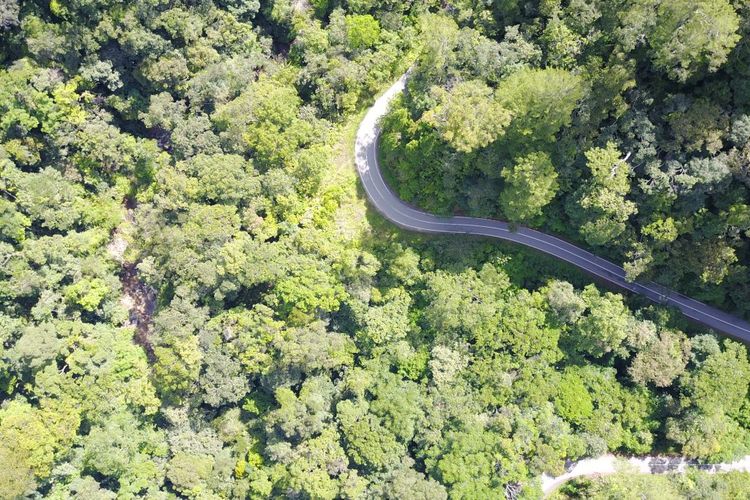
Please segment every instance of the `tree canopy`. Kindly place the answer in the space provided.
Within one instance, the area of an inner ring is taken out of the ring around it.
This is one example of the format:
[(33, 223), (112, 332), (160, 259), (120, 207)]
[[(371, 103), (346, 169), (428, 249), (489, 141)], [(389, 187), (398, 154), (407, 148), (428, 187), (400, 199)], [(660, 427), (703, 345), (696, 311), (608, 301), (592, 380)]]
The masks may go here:
[[(0, 498), (179, 498), (452, 499), (540, 497), (540, 474), (561, 474), (569, 461), (596, 454), (681, 454), (705, 460), (731, 460), (750, 449), (750, 364), (745, 346), (685, 322), (677, 312), (598, 287), (571, 267), (521, 248), (484, 240), (409, 234), (389, 225), (364, 203), (351, 157), (352, 138), (366, 105), (411, 66), (407, 88), (381, 123), (380, 159), (391, 186), (410, 202), (440, 213), (502, 218), (559, 234), (627, 266), (632, 277), (647, 276), (742, 316), (750, 311), (747, 265), (750, 224), (750, 136), (746, 2), (698, 1), (435, 2), (242, 0), (96, 2), (75, 0), (20, 2), (0, 2)], [(736, 498), (747, 490), (745, 475), (691, 476), (651, 485), (636, 478), (615, 478), (571, 486), (570, 495), (620, 497), (632, 492)]]

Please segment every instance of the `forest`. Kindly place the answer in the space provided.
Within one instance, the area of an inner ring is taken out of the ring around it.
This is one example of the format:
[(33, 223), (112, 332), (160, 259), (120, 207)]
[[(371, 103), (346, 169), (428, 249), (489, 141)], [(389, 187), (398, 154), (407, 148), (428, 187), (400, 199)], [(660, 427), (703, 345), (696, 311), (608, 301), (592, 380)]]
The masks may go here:
[[(408, 89), (383, 122), (381, 162), (400, 197), (432, 212), (500, 218), (557, 234), (625, 266), (633, 279), (652, 279), (739, 316), (750, 318), (750, 4), (747, 0), (403, 0), (1, 0), (0, 19), (0, 498), (105, 499), (156, 498), (428, 499), (541, 498), (540, 474), (560, 475), (568, 461), (607, 453), (680, 455), (708, 462), (730, 461), (750, 453), (750, 364), (746, 346), (686, 321), (678, 312), (606, 289), (572, 267), (522, 248), (486, 239), (416, 235), (396, 229), (368, 206), (353, 167), (353, 136), (363, 112), (377, 95), (411, 66)], [(693, 472), (683, 477), (645, 478), (624, 474), (566, 484), (554, 498), (737, 498), (750, 492), (750, 474), (709, 475)]]
[(651, 279), (733, 312), (750, 317), (749, 233), (750, 229), (750, 84), (749, 3), (723, 0), (632, 1), (546, 0), (530, 11), (506, 1), (491, 18), (488, 11), (465, 10), (461, 15), (427, 17), (421, 51), (406, 95), (387, 120), (383, 143), (384, 164), (391, 167), (395, 187), (403, 198), (437, 213), (460, 213), (506, 220), (539, 228), (563, 236), (623, 265), (632, 279)]

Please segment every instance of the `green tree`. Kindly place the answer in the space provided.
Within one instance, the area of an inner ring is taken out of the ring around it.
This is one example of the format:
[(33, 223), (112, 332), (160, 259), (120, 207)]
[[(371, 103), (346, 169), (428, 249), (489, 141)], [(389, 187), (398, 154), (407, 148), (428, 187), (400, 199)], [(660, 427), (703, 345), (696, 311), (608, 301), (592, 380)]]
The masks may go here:
[[(498, 139), (504, 133), (504, 129), (510, 121), (510, 113), (495, 100), (491, 88), (479, 81), (472, 80), (459, 83), (447, 91), (438, 87), (433, 88), (433, 93), (438, 104), (434, 108), (423, 115), (424, 120), (437, 129), (440, 136), (457, 151), (467, 153), (486, 146)], [(466, 113), (469, 108), (472, 113)]]
[(547, 144), (554, 141), (554, 136), (564, 127), (570, 125), (572, 113), (585, 94), (584, 82), (580, 77), (562, 69), (528, 69), (524, 68), (512, 74), (499, 83), (496, 93), (497, 97), (502, 106), (511, 111), (513, 118), (508, 130), (513, 135), (510, 144), (514, 151), (528, 149), (531, 144)]
[(624, 197), (630, 192), (630, 168), (614, 143), (608, 142), (605, 148), (591, 148), (585, 154), (592, 177), (588, 183), (578, 190), (577, 202), (568, 206), (568, 211), (573, 218), (580, 221), (580, 232), (590, 245), (603, 245), (618, 237), (626, 230), (629, 217), (638, 211), (636, 204)]
[(586, 302), (579, 295), (571, 284), (563, 281), (553, 281), (548, 286), (546, 291), (547, 295), (546, 299), (548, 306), (557, 320), (564, 324), (576, 323), (586, 308)]
[(587, 313), (578, 322), (573, 332), (574, 341), (580, 350), (595, 357), (601, 357), (608, 353), (623, 354), (622, 345), (627, 337), (630, 323), (630, 313), (622, 301), (622, 297), (609, 292), (602, 294), (592, 285), (588, 285), (581, 293), (581, 297), (587, 305)]
[(666, 424), (666, 437), (680, 445), (682, 453), (687, 456), (715, 461), (730, 461), (746, 453), (750, 447), (750, 434), (735, 421), (717, 409), (705, 413), (698, 411), (692, 411), (678, 419), (669, 419)]
[(444, 486), (440, 483), (411, 468), (407, 463), (407, 464), (388, 475), (385, 484), (375, 484), (372, 489), (375, 496), (395, 500), (401, 498), (408, 497), (418, 500), (447, 500), (448, 495)]
[(504, 495), (504, 485), (515, 480), (524, 473), (524, 463), (512, 448), (512, 442), (497, 429), (485, 428), (479, 423), (472, 422), (464, 429), (448, 431), (441, 445), (442, 450), (432, 466), (428, 461), (428, 467), (433, 470), (442, 483), (449, 485), (451, 498), (459, 498), (464, 499)]
[(557, 173), (549, 157), (545, 152), (527, 154), (517, 159), (512, 167), (507, 167), (502, 170), (501, 174), (506, 183), (500, 197), (500, 202), (504, 213), (512, 222), (526, 222), (541, 214), (543, 208), (553, 199), (559, 188), (557, 181)]
[(358, 336), (366, 346), (378, 346), (391, 344), (406, 337), (411, 328), (411, 321), (409, 317), (409, 308), (411, 300), (408, 294), (402, 289), (394, 289), (392, 293), (389, 293), (384, 304), (379, 306), (371, 306), (367, 311), (364, 318), (364, 328)]
[(616, 371), (612, 368), (606, 368), (593, 365), (588, 365), (575, 369), (583, 381), (594, 406), (594, 412), (580, 424), (582, 430), (586, 433), (585, 437), (590, 453), (598, 454), (610, 450), (625, 449), (637, 453), (644, 453), (651, 448), (654, 438), (653, 432), (661, 423), (655, 419), (656, 397), (644, 387), (628, 388), (620, 384), (616, 377)]
[(381, 471), (394, 469), (403, 459), (406, 455), (406, 447), (390, 432), (384, 428), (379, 418), (369, 412), (367, 402), (356, 403), (346, 400), (339, 403), (336, 408), (339, 421), (346, 441), (348, 454), (355, 463), (371, 471)]
[(546, 59), (549, 66), (564, 69), (571, 69), (575, 66), (576, 58), (580, 53), (586, 40), (569, 28), (565, 22), (554, 16), (548, 23), (544, 30), (541, 40), (544, 42), (546, 50)]
[(574, 371), (566, 371), (563, 375), (558, 385), (559, 391), (554, 401), (557, 412), (565, 419), (574, 424), (581, 424), (587, 420), (592, 414), (594, 410), (593, 402), (580, 376)]
[(736, 414), (747, 395), (750, 382), (750, 363), (747, 358), (747, 353), (744, 346), (731, 341), (726, 343), (723, 350), (710, 355), (699, 365), (698, 369), (686, 375), (681, 379), (680, 384), (684, 399), (682, 404), (694, 406), (706, 412), (720, 409), (729, 414)]
[(731, 3), (725, 0), (679, 0), (659, 2), (655, 28), (649, 39), (650, 49), (654, 65), (665, 72), (672, 78), (679, 81), (684, 81), (704, 71), (714, 72), (725, 62), (730, 51), (740, 39), (738, 32), (740, 20)]
[(381, 30), (378, 21), (371, 15), (365, 14), (363, 15), (352, 15), (346, 16), (345, 21), (347, 37), (349, 45), (353, 50), (359, 50), (373, 47), (377, 44), (380, 38), (380, 34)]
[(504, 290), (508, 287), (508, 276), (487, 263), (478, 274), (474, 269), (457, 275), (441, 271), (432, 274), (427, 277), (427, 287), (424, 293), (430, 305), (423, 314), (428, 326), (434, 331), (437, 339), (469, 339), (482, 345), (496, 345), (502, 343), (502, 339), (497, 335), (500, 318), (499, 314)]
[(119, 413), (111, 416), (105, 424), (93, 427), (82, 443), (83, 470), (118, 481), (120, 495), (136, 495), (157, 490), (162, 480), (161, 460), (167, 453), (167, 445), (163, 433), (151, 427), (149, 423), (140, 422), (136, 416), (128, 413)]
[(34, 478), (44, 479), (49, 477), (57, 456), (68, 449), (71, 445), (79, 424), (76, 412), (61, 405), (52, 405), (44, 410), (37, 409), (20, 399), (12, 400), (0, 410), (0, 457), (4, 460), (2, 464), (7, 473), (0, 482), (3, 493), (10, 498), (23, 496), (34, 487)]
[(456, 23), (448, 17), (435, 14), (426, 14), (420, 18), (420, 26), (424, 35), (423, 45), (419, 56), (417, 76), (423, 75), (422, 86), (427, 82), (433, 82), (437, 84), (445, 83), (455, 71), (456, 57), (454, 50), (458, 41), (459, 29)]
[(661, 332), (658, 339), (648, 344), (645, 348), (638, 351), (627, 371), (634, 380), (640, 383), (652, 383), (657, 387), (669, 387), (675, 379), (682, 375), (687, 364), (690, 351), (690, 342), (681, 332), (673, 332), (666, 330)]
[(203, 454), (193, 454), (184, 452), (180, 452), (171, 458), (167, 466), (167, 472), (166, 477), (177, 490), (188, 497), (198, 497), (207, 490), (206, 482), (210, 479), (214, 464), (214, 460), (211, 456)]

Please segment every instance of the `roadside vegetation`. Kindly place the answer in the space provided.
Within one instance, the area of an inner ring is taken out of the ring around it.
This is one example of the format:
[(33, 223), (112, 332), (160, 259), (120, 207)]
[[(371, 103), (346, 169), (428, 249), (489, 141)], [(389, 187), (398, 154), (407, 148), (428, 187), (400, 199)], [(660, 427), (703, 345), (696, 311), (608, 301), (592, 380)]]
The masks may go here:
[(600, 478), (577, 480), (565, 485), (549, 497), (550, 500), (587, 499), (597, 500), (631, 498), (678, 500), (688, 498), (709, 498), (719, 500), (730, 500), (746, 497), (750, 487), (750, 475), (745, 473), (731, 472), (712, 474), (692, 469), (685, 474), (642, 475), (625, 472)]
[(384, 163), (392, 167), (400, 196), (431, 211), (499, 218), (535, 227), (567, 237), (623, 265), (631, 278), (652, 279), (744, 317), (750, 317), (750, 274), (748, 270), (750, 215), (750, 97), (748, 86), (750, 13), (746, 2), (723, 0), (691, 0), (668, 2), (637, 0), (632, 2), (548, 0), (529, 5), (504, 1), (489, 8), (461, 3), (451, 15), (425, 15), (421, 52), (404, 96), (387, 119), (382, 142)]
[[(479, 239), (422, 237), (398, 231), (366, 206), (348, 153), (358, 118), (371, 98), (418, 59), (408, 94), (388, 118), (382, 144), (403, 196), (436, 211), (506, 216), (563, 233), (572, 225), (563, 206), (573, 185), (592, 201), (578, 207), (598, 242), (615, 230), (603, 223), (625, 212), (647, 216), (652, 238), (666, 254), (700, 239), (683, 268), (708, 279), (677, 276), (674, 282), (738, 313), (743, 313), (746, 189), (740, 176), (747, 152), (742, 87), (733, 83), (743, 74), (745, 2), (697, 1), (722, 23), (715, 41), (669, 39), (673, 3), (638, 2), (631, 12), (615, 12), (608, 2), (500, 2), (494, 11), (468, 1), (446, 6), (428, 2), (207, 0), (196, 2), (54, 0), (0, 5), (0, 498), (503, 498), (536, 498), (541, 472), (560, 474), (567, 460), (609, 452), (632, 454), (660, 452), (724, 461), (750, 452), (750, 367), (745, 346), (687, 325), (679, 314), (605, 291), (563, 264), (518, 248)], [(631, 165), (662, 158), (670, 150), (669, 161), (727, 162), (728, 177), (709, 182), (676, 177), (679, 194), (641, 200)], [(633, 30), (637, 19), (655, 33), (648, 41), (633, 38), (620, 60), (602, 58), (610, 44), (604, 21)], [(641, 226), (630, 214), (597, 250), (615, 254)], [(669, 105), (679, 134), (674, 137), (650, 130), (645, 115), (661, 112)], [(655, 150), (625, 143), (649, 132)], [(656, 76), (631, 86), (647, 60)], [(718, 130), (695, 123), (714, 115)], [(669, 59), (686, 43), (684, 61)], [(645, 112), (652, 92), (659, 106)], [(662, 260), (642, 271), (658, 274)]]

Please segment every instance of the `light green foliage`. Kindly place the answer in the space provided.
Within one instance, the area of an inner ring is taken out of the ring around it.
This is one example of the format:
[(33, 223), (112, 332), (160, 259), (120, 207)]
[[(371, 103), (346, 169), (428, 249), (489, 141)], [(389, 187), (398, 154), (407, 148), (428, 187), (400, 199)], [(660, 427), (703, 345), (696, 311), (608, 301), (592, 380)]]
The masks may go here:
[(658, 219), (642, 227), (642, 232), (643, 234), (652, 238), (657, 242), (661, 244), (669, 243), (675, 240), (679, 234), (673, 218), (669, 217), (663, 219)]
[(559, 391), (555, 401), (556, 408), (561, 416), (570, 422), (578, 425), (582, 424), (592, 415), (594, 408), (592, 400), (580, 376), (574, 371), (564, 373), (559, 383)]
[(462, 274), (454, 275), (443, 272), (438, 272), (428, 277), (426, 295), (431, 306), (425, 310), (425, 318), (428, 324), (435, 332), (439, 338), (456, 339), (470, 339), (481, 344), (493, 344), (500, 341), (497, 334), (503, 291), (508, 282), (507, 276), (501, 271), (496, 270), (492, 265), (486, 264), (479, 273), (472, 270)]
[(746, 396), (750, 382), (750, 363), (747, 359), (746, 349), (739, 344), (729, 343), (723, 351), (711, 354), (701, 363), (696, 371), (684, 377), (680, 384), (684, 390), (685, 404), (689, 404), (705, 411), (721, 410), (731, 414), (737, 412)]
[(329, 274), (322, 270), (314, 268), (305, 268), (286, 279), (280, 280), (275, 289), (275, 294), (283, 311), (287, 311), (291, 315), (297, 314), (310, 315), (317, 311), (330, 312), (336, 310), (345, 294), (343, 287), (332, 278)]
[(327, 331), (322, 322), (318, 321), (294, 329), (287, 333), (285, 340), (276, 344), (281, 356), (279, 370), (288, 370), (291, 374), (299, 376), (300, 371), (335, 370), (352, 364), (353, 357), (357, 350), (349, 336), (340, 333)]
[[(523, 464), (517, 458), (510, 446), (510, 440), (504, 437), (497, 429), (485, 429), (480, 423), (471, 423), (467, 429), (449, 432), (445, 437), (444, 450), (434, 466), (441, 481), (451, 486), (451, 496), (457, 498), (475, 498), (502, 495), (503, 483), (514, 480), (514, 474), (523, 474)], [(502, 475), (497, 475), (495, 464), (501, 465)]]
[(587, 307), (587, 312), (577, 323), (575, 333), (575, 340), (579, 349), (595, 357), (599, 357), (611, 352), (622, 354), (621, 346), (627, 336), (629, 325), (629, 316), (628, 311), (619, 296), (608, 292), (602, 294), (593, 286), (589, 284), (580, 295)]
[(634, 61), (620, 56), (606, 61), (598, 57), (593, 57), (587, 62), (586, 71), (586, 76), (589, 83), (590, 91), (585, 99), (586, 103), (582, 106), (584, 115), (588, 118), (591, 124), (598, 123), (609, 116), (619, 118), (631, 107), (624, 93), (636, 86)]
[(257, 194), (260, 188), (255, 172), (251, 164), (239, 155), (219, 155), (197, 155), (178, 167), (179, 171), (184, 171), (189, 177), (182, 182), (190, 183), (186, 186), (187, 194), (191, 195), (198, 199), (212, 203), (221, 203), (236, 204)]
[(694, 269), (701, 270), (699, 275), (701, 282), (714, 285), (721, 284), (730, 273), (732, 264), (736, 263), (738, 258), (734, 249), (724, 244), (710, 243), (698, 246), (689, 260), (690, 263), (694, 265)]
[(543, 70), (535, 69), (521, 69), (502, 81), (497, 90), (497, 96), (500, 103), (512, 113), (513, 117), (509, 130), (513, 132), (516, 141), (521, 141), (546, 143), (554, 141), (554, 136), (565, 126), (570, 124), (572, 113), (578, 102), (584, 95), (584, 85), (581, 78), (565, 70), (552, 68)]
[(697, 350), (698, 358), (693, 360), (698, 366), (693, 372), (684, 374), (680, 379), (681, 395), (680, 403), (684, 412), (679, 418), (672, 418), (667, 422), (666, 431), (668, 438), (680, 444), (684, 452), (690, 456), (715, 460), (728, 460), (746, 453), (750, 448), (750, 433), (735, 420), (745, 400), (750, 382), (750, 366), (745, 348), (733, 343), (726, 344), (722, 350), (718, 345), (706, 346), (700, 343)]
[(456, 23), (451, 19), (445, 16), (427, 14), (419, 18), (423, 35), (422, 48), (418, 62), (420, 70), (425, 72), (426, 76), (437, 81), (437, 83), (444, 83), (455, 62), (455, 57), (454, 49), (458, 41), (459, 29)]
[(590, 417), (581, 423), (581, 427), (587, 434), (588, 446), (592, 451), (601, 452), (603, 444), (605, 449), (622, 449), (637, 453), (644, 453), (652, 446), (654, 438), (652, 432), (659, 424), (651, 417), (656, 405), (653, 394), (642, 388), (625, 388), (617, 382), (614, 369), (586, 366), (577, 371), (583, 381), (594, 405), (594, 410)]
[(231, 355), (239, 361), (246, 373), (255, 374), (264, 374), (271, 367), (273, 352), (271, 348), (271, 343), (282, 335), (283, 323), (273, 319), (271, 310), (264, 306), (258, 305), (252, 310), (241, 308), (230, 309), (212, 318), (205, 328), (212, 334), (215, 343), (219, 343), (220, 336), (229, 336), (231, 341), (225, 347)]
[[(594, 479), (584, 486), (574, 485), (564, 487), (566, 494), (569, 488), (575, 488), (575, 492), (590, 498), (612, 499), (635, 495), (641, 498), (658, 498), (666, 500), (678, 500), (682, 498), (676, 485), (672, 482), (669, 474), (661, 475), (655, 475), (635, 474), (631, 472), (621, 472), (614, 475), (609, 475)], [(563, 494), (560, 498), (572, 498)]]
[(368, 408), (366, 403), (355, 404), (347, 400), (340, 402), (337, 406), (337, 414), (347, 446), (349, 456), (353, 461), (367, 470), (380, 471), (394, 469), (406, 454), (406, 447), (398, 441), (394, 434), (385, 429), (378, 417), (368, 412)]
[(684, 149), (689, 152), (695, 152), (704, 150), (712, 155), (717, 153), (723, 148), (722, 139), (730, 125), (726, 116), (722, 114), (722, 109), (708, 99), (700, 98), (690, 104), (686, 110), (670, 113), (667, 118), (677, 140)]
[(746, 454), (750, 446), (750, 436), (745, 428), (740, 427), (738, 423), (719, 410), (707, 412), (692, 411), (687, 413), (678, 420), (672, 419), (667, 422), (666, 429), (667, 438), (681, 445), (681, 449), (686, 456), (718, 461), (725, 461)]
[(592, 220), (584, 222), (581, 226), (581, 234), (590, 245), (603, 245), (612, 241), (623, 233), (626, 228), (625, 221), (636, 211), (635, 204), (624, 199), (615, 192), (607, 189), (596, 188), (581, 197), (580, 204), (583, 210), (601, 214)]
[(167, 470), (167, 477), (177, 490), (189, 497), (199, 497), (205, 490), (205, 481), (210, 477), (213, 467), (213, 462), (212, 457), (205, 455), (197, 455), (185, 453), (179, 453), (170, 459)]
[[(0, 73), (0, 102), (2, 102), (3, 117), (0, 121), (0, 133), (5, 136), (18, 134), (22, 135), (34, 131), (40, 130), (45, 133), (52, 133), (67, 123), (75, 125), (83, 123), (86, 116), (78, 101), (80, 97), (76, 92), (76, 82), (63, 83), (53, 77), (52, 71), (37, 69), (31, 61), (23, 59), (18, 61), (8, 69), (3, 69)], [(35, 85), (30, 85), (33, 78)]]
[(396, 289), (389, 293), (385, 303), (380, 306), (373, 306), (369, 308), (364, 318), (361, 334), (363, 342), (367, 345), (381, 346), (393, 343), (406, 337), (410, 329), (409, 308), (411, 300), (408, 294), (402, 289)]
[(430, 356), (429, 367), (433, 381), (437, 387), (442, 387), (454, 382), (461, 371), (467, 367), (467, 359), (460, 352), (441, 345), (436, 345), (432, 350)]
[(137, 416), (127, 413), (121, 413), (112, 416), (107, 422), (92, 429), (83, 441), (83, 469), (117, 480), (120, 486), (118, 493), (122, 495), (136, 495), (146, 490), (155, 491), (161, 479), (161, 464), (159, 459), (167, 454), (167, 446), (163, 433), (139, 422)]
[(331, 428), (326, 428), (321, 435), (306, 441), (295, 450), (293, 458), (288, 465), (289, 477), (288, 485), (291, 490), (308, 496), (312, 498), (331, 499), (349, 495), (356, 496), (357, 492), (361, 494), (363, 489), (363, 480), (354, 472), (339, 474), (330, 466), (343, 463), (347, 460), (344, 450), (339, 443), (341, 437), (339, 433)]
[(380, 26), (377, 20), (367, 13), (366, 15), (351, 15), (346, 17), (345, 22), (348, 41), (349, 45), (355, 50), (373, 47), (380, 40)]
[(512, 300), (508, 301), (502, 313), (501, 326), (502, 335), (498, 335), (496, 341), (499, 345), (502, 340), (515, 356), (526, 358), (537, 356), (547, 362), (555, 362), (558, 358), (557, 344), (559, 337), (559, 331), (547, 324), (547, 319), (543, 309), (543, 297), (538, 294), (531, 294), (521, 291)]
[(6, 200), (0, 200), (0, 236), (3, 240), (15, 242), (21, 242), (25, 237), (25, 230), (31, 223), (30, 219), (16, 209), (14, 204)]
[(458, 151), (466, 153), (486, 146), (503, 135), (504, 129), (510, 121), (510, 113), (495, 100), (491, 88), (478, 81), (473, 80), (459, 83), (447, 91), (437, 86), (433, 91), (435, 98), (438, 103), (436, 107), (425, 114), (422, 119), (437, 129), (440, 137)]
[(331, 410), (331, 399), (335, 388), (329, 381), (322, 378), (314, 378), (305, 381), (298, 395), (286, 387), (282, 387), (276, 390), (275, 398), (279, 408), (267, 414), (264, 418), (265, 424), (272, 427), (290, 440), (304, 439), (321, 433), (332, 418)]
[(407, 466), (395, 471), (389, 475), (386, 483), (375, 487), (373, 493), (377, 496), (387, 498), (403, 498), (407, 496), (421, 500), (447, 500), (448, 496), (445, 487), (438, 482), (431, 478), (427, 477), (411, 468)]
[(587, 162), (587, 166), (591, 172), (595, 184), (614, 191), (618, 194), (623, 195), (629, 191), (629, 180), (630, 169), (628, 164), (623, 160), (620, 152), (614, 143), (608, 142), (605, 148), (593, 148), (586, 151), (585, 155)]
[(656, 67), (666, 72), (670, 77), (679, 81), (684, 81), (704, 71), (715, 72), (727, 59), (728, 53), (740, 39), (738, 32), (740, 20), (731, 3), (725, 0), (677, 0), (674, 1), (659, 2), (655, 28), (649, 39), (653, 61)]
[(139, 72), (144, 81), (150, 82), (154, 89), (161, 91), (178, 86), (183, 82), (189, 78), (190, 74), (186, 58), (179, 51), (171, 51), (157, 58), (149, 58), (139, 67)]
[(506, 183), (500, 198), (501, 205), (509, 220), (516, 222), (525, 222), (539, 215), (544, 207), (553, 199), (559, 187), (557, 180), (557, 174), (548, 155), (544, 153), (532, 153), (516, 160), (513, 166), (504, 168), (501, 174)]
[[(268, 79), (263, 79), (255, 83), (248, 91), (247, 96), (241, 95), (237, 100), (247, 100), (247, 105), (251, 114), (251, 122), (243, 137), (259, 162), (264, 167), (281, 166), (285, 161), (289, 161), (299, 145), (300, 133), (306, 133), (300, 128), (305, 126), (297, 121), (297, 115), (300, 102), (295, 90), (291, 87)], [(219, 119), (230, 120), (226, 116)]]
[(45, 410), (37, 409), (20, 399), (8, 402), (0, 412), (0, 457), (3, 469), (8, 471), (0, 482), (0, 490), (4, 496), (17, 497), (27, 493), (34, 488), (34, 478), (45, 479), (50, 475), (56, 456), (71, 444), (76, 432), (79, 422), (75, 411), (60, 405), (53, 405)]
[(105, 281), (97, 278), (90, 280), (83, 279), (68, 287), (65, 292), (66, 298), (77, 304), (86, 311), (94, 311), (99, 305), (108, 293), (109, 290)]
[(542, 36), (542, 40), (546, 46), (546, 58), (549, 65), (556, 68), (570, 69), (575, 65), (576, 57), (580, 54), (584, 41), (581, 36), (577, 34), (568, 27), (564, 21), (555, 17), (549, 21)]
[(546, 299), (549, 307), (555, 318), (560, 322), (564, 324), (575, 323), (586, 309), (586, 302), (576, 292), (574, 288), (570, 283), (559, 281), (552, 281), (547, 288), (547, 295)]
[(593, 178), (579, 190), (578, 207), (568, 209), (572, 216), (581, 219), (580, 233), (590, 245), (603, 245), (621, 235), (626, 230), (626, 220), (638, 210), (635, 203), (625, 198), (630, 189), (630, 167), (614, 143), (608, 142), (605, 148), (592, 148), (585, 153), (588, 168)]
[(411, 247), (404, 248), (397, 244), (395, 249), (398, 253), (390, 264), (388, 271), (395, 279), (408, 286), (414, 285), (418, 279), (421, 273), (419, 266), (420, 258), (419, 254)]
[(201, 362), (204, 355), (199, 346), (199, 340), (195, 333), (198, 327), (202, 325), (205, 320), (202, 311), (189, 304), (177, 302), (170, 308), (162, 310), (154, 319), (154, 326), (155, 332), (159, 337), (159, 344), (153, 349), (156, 360), (153, 368), (155, 381), (164, 395), (178, 395), (190, 391), (199, 377)]
[(11, 171), (7, 172), (10, 181), (19, 195), (15, 197), (17, 205), (28, 216), (30, 220), (46, 228), (62, 230), (70, 229), (78, 220), (80, 216), (75, 203), (83, 194), (81, 188), (65, 181), (57, 170), (51, 168), (47, 168), (39, 173), (26, 175)]
[(662, 331), (658, 339), (651, 342), (635, 355), (628, 371), (634, 381), (641, 383), (652, 383), (658, 387), (669, 387), (676, 378), (684, 373), (690, 351), (690, 341), (678, 332)]

